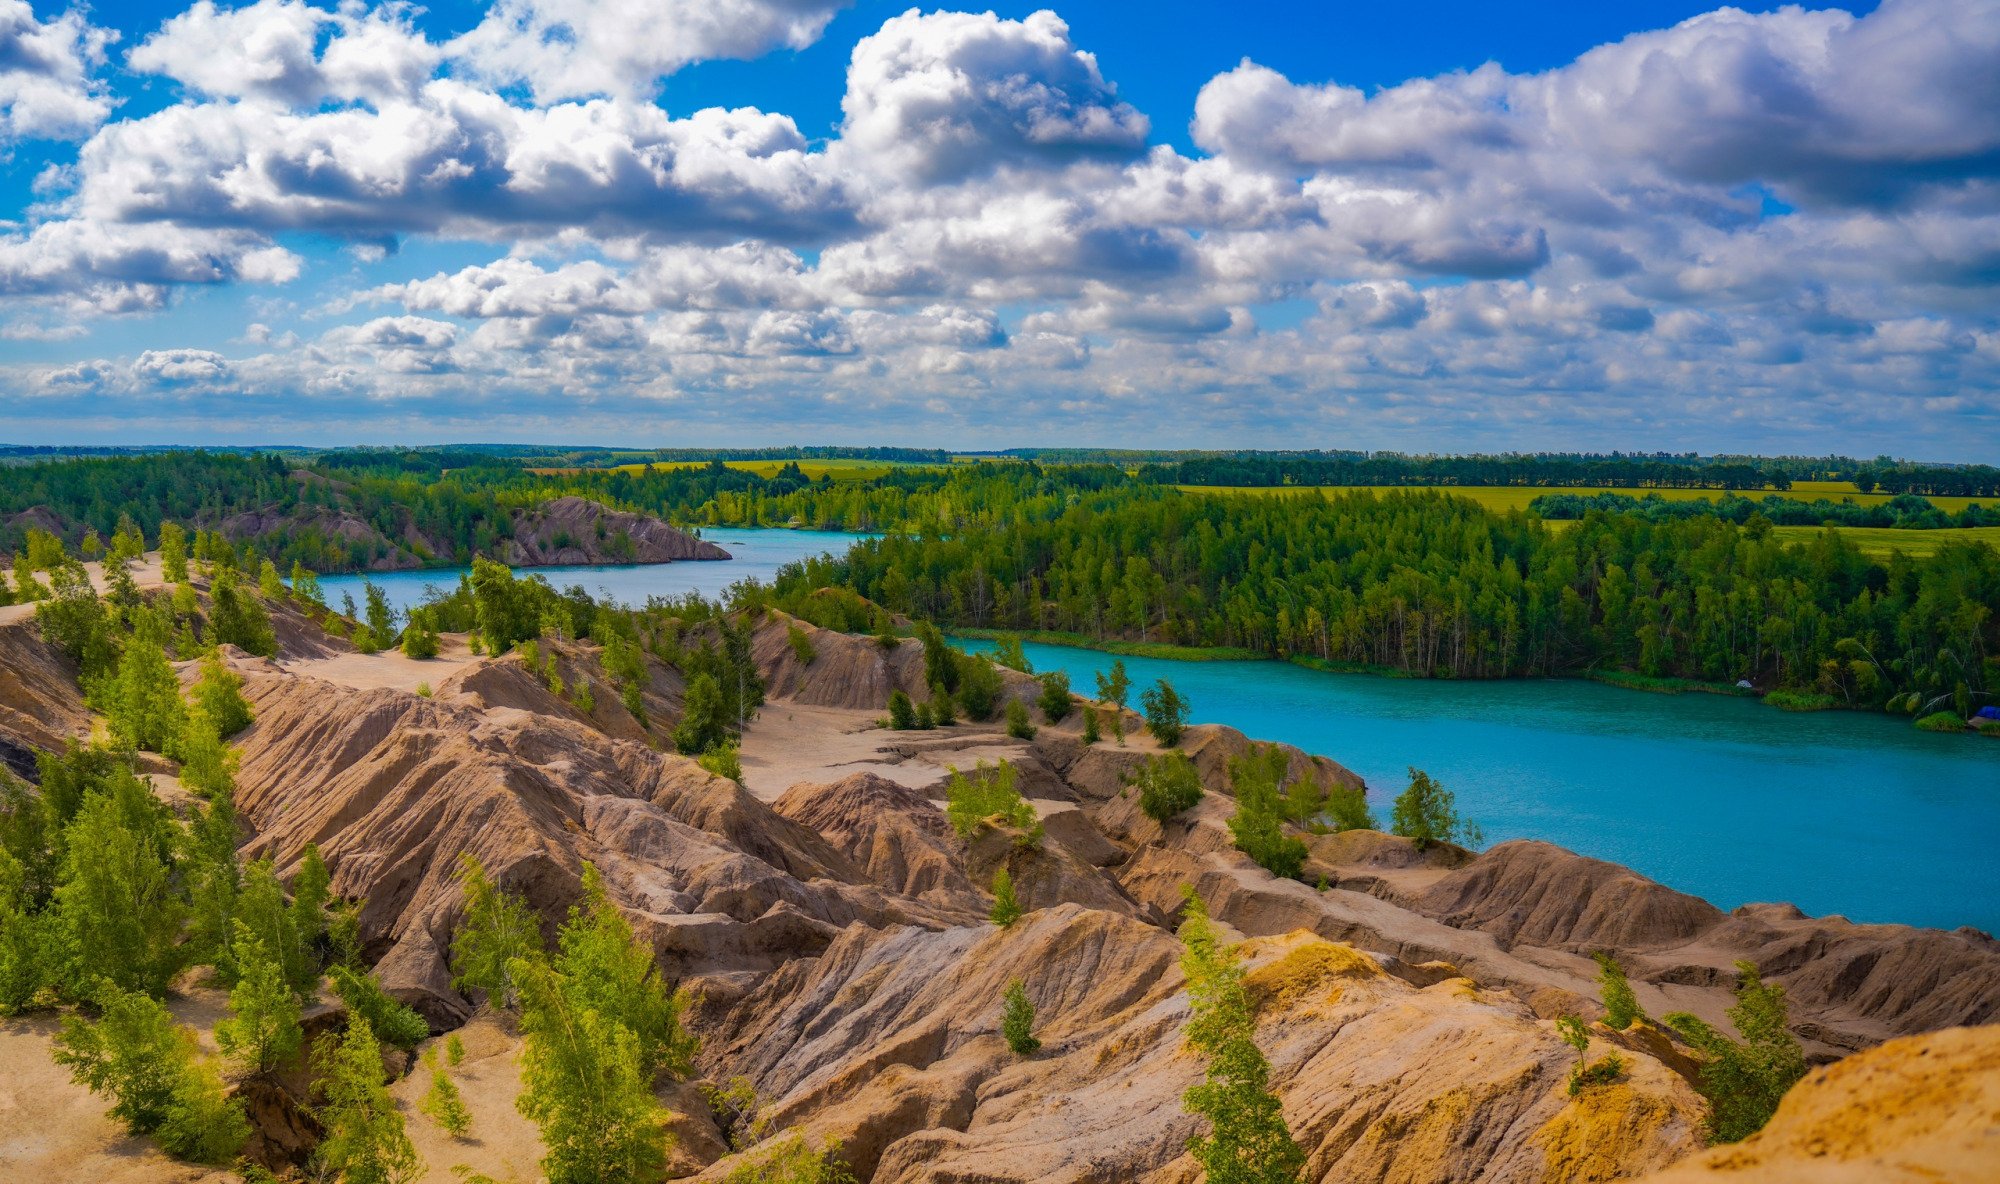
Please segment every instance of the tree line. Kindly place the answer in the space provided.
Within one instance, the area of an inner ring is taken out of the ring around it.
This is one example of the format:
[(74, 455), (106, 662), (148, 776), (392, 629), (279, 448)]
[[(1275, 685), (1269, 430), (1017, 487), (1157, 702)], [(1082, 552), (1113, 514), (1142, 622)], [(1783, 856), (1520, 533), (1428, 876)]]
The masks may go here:
[(1821, 498), (1810, 501), (1774, 495), (1753, 499), (1726, 493), (1718, 499), (1699, 498), (1670, 500), (1651, 494), (1641, 497), (1603, 491), (1595, 494), (1549, 493), (1534, 498), (1528, 512), (1547, 521), (1576, 520), (1593, 511), (1638, 515), (1655, 522), (1710, 516), (1744, 525), (1757, 516), (1773, 525), (1869, 527), (1917, 530), (2000, 526), (2000, 505), (1989, 507), (1974, 502), (1955, 513), (1944, 511), (1923, 497), (1903, 493), (1883, 502), (1867, 504)]

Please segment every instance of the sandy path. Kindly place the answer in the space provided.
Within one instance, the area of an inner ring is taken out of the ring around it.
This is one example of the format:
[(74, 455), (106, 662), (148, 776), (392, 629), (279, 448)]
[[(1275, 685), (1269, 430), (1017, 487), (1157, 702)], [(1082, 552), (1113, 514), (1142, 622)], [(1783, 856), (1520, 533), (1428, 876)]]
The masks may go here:
[(348, 652), (321, 659), (297, 659), (280, 663), (281, 667), (291, 673), (309, 676), (357, 689), (387, 689), (414, 692), (425, 682), (434, 688), (450, 676), (484, 659), (472, 654), (463, 634), (443, 634), (441, 638), (438, 658), (426, 660), (409, 659), (398, 650), (386, 650), (374, 655)]
[(741, 753), (745, 787), (762, 800), (773, 800), (796, 783), (828, 783), (859, 772), (869, 772), (916, 790), (930, 789), (947, 779), (952, 766), (970, 770), (977, 762), (1018, 758), (1027, 751), (1027, 743), (1007, 737), (996, 725), (961, 725), (922, 733), (889, 731), (875, 726), (881, 711), (781, 704), (768, 704), (746, 730)]

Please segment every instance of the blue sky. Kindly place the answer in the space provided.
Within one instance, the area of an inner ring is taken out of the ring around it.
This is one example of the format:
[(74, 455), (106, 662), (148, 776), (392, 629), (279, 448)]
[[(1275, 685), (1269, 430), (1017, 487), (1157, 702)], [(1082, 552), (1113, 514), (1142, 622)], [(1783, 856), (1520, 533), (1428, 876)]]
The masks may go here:
[(1893, 0), (1888, 5), (1709, 11), (1703, 4), (1203, 3), (1007, 5), (956, 11), (825, 0), (505, 0), (500, 4), (59, 5), (0, 3), (0, 439), (22, 442), (522, 439), (646, 443), (905, 442), (988, 446), (1061, 442), (1417, 449), (1656, 448), (2000, 459), (2000, 5), (1980, 0)]

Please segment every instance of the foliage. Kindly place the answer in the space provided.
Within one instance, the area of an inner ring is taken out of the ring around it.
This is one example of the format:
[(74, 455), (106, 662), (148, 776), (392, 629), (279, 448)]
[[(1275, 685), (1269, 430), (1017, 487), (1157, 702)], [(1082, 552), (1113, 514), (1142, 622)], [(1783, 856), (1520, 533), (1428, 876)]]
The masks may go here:
[(412, 1049), (431, 1034), (429, 1023), (418, 1012), (390, 996), (373, 974), (344, 965), (336, 965), (329, 970), (336, 993), (342, 1001), (351, 1019), (357, 1017), (365, 1022), (383, 1041), (405, 1049)]
[(460, 1092), (444, 1067), (439, 1064), (436, 1049), (432, 1048), (425, 1056), (425, 1063), (430, 1072), (430, 1084), (419, 1104), (419, 1109), (455, 1139), (464, 1139), (471, 1127), (471, 1115), (463, 1100)]
[(1163, 678), (1141, 695), (1147, 728), (1162, 747), (1172, 748), (1178, 745), (1186, 727), (1189, 709), (1188, 702)]
[(1085, 707), (1083, 714), (1083, 728), (1080, 741), (1087, 746), (1096, 745), (1101, 739), (1101, 734), (1098, 711), (1093, 707)]
[(992, 886), (994, 901), (988, 916), (997, 926), (1008, 927), (1021, 917), (1024, 911), (1019, 901), (1014, 888), (1011, 875), (1004, 866), (996, 870)]
[(64, 857), (52, 908), (68, 992), (77, 997), (89, 993), (92, 981), (101, 975), (121, 990), (159, 996), (184, 965), (185, 952), (178, 942), (188, 911), (177, 888), (177, 827), (148, 789), (122, 763), (107, 770), (101, 784), (87, 789), (63, 835)]
[(992, 766), (982, 760), (969, 776), (952, 767), (947, 785), (947, 819), (960, 837), (967, 838), (992, 819), (1021, 830), (1026, 843), (1039, 842), (1043, 829), (1034, 807), (1023, 798), (1017, 788), (1017, 771), (1011, 763), (1004, 761)]
[[(87, 688), (110, 672), (117, 657), (111, 638), (111, 620), (80, 564), (62, 563), (51, 574), (50, 595), (37, 604), (35, 618), (42, 637), (65, 653), (78, 668), (81, 680)], [(22, 583), (22, 573), (17, 569), (17, 584)]]
[(1554, 1021), (1559, 1036), (1577, 1052), (1578, 1060), (1568, 1076), (1567, 1088), (1570, 1096), (1575, 1097), (1592, 1085), (1607, 1084), (1617, 1080), (1623, 1071), (1623, 1059), (1614, 1052), (1593, 1063), (1588, 1060), (1589, 1033), (1582, 1021), (1573, 1015), (1561, 1015)]
[(706, 672), (693, 676), (687, 687), (681, 720), (674, 730), (673, 737), (677, 750), (686, 755), (697, 755), (726, 742), (729, 736), (729, 718), (726, 714), (721, 690), (715, 677)]
[(253, 720), (251, 709), (241, 693), (243, 679), (223, 664), (219, 654), (212, 651), (203, 655), (200, 662), (200, 675), (192, 690), (193, 706), (210, 720), (220, 738), (227, 739), (248, 726)]
[(653, 1096), (650, 1075), (643, 1071), (639, 1037), (615, 1018), (582, 1004), (565, 975), (538, 961), (522, 959), (516, 964), (523, 1002), (521, 1029), (526, 1041), (521, 1056), (523, 1088), (516, 1105), (522, 1114), (538, 1125), (547, 1154), (540, 1163), (549, 1184), (608, 1184), (613, 1181), (657, 1179), (666, 1153), (665, 1114)]
[(66, 1018), (51, 1055), (57, 1064), (71, 1070), (73, 1080), (96, 1093), (111, 1095), (114, 1101), (110, 1113), (135, 1134), (153, 1133), (165, 1151), (179, 1158), (212, 1163), (226, 1161), (248, 1137), (249, 1127), (240, 1104), (224, 1096), (221, 1080), (212, 1063), (199, 1056), (195, 1031), (175, 1022), (163, 1004), (145, 995), (108, 988), (98, 996), (102, 1017), (94, 1023), (75, 1016)]
[(234, 645), (253, 655), (272, 658), (276, 653), (276, 636), (267, 612), (258, 597), (240, 588), (233, 570), (224, 567), (217, 569), (210, 586), (210, 626), (215, 643)]
[(1395, 800), (1392, 811), (1392, 833), (1411, 839), (1418, 850), (1423, 851), (1438, 843), (1458, 843), (1476, 846), (1481, 840), (1478, 827), (1457, 813), (1454, 795), (1424, 771), (1410, 767), (1410, 784)]
[(1201, 1165), (1210, 1184), (1297, 1184), (1305, 1167), (1305, 1155), (1292, 1138), (1277, 1097), (1269, 1090), (1269, 1064), (1255, 1044), (1255, 1016), (1235, 951), (1221, 945), (1201, 900), (1187, 887), (1180, 935), (1184, 946), (1182, 962), (1193, 1013), (1187, 1032), (1188, 1044), (1206, 1059), (1205, 1079), (1184, 1094), (1185, 1108), (1210, 1120), (1210, 1133), (1190, 1140), (1189, 1151)]
[(487, 876), (479, 860), (469, 853), (461, 855), (459, 877), (466, 901), (465, 917), (452, 941), (453, 988), (460, 991), (482, 989), (496, 1007), (512, 1007), (519, 989), (515, 969), (518, 963), (538, 957), (543, 949), (540, 925), (522, 896), (500, 890)]
[(1139, 804), (1144, 813), (1157, 822), (1164, 823), (1193, 807), (1204, 795), (1199, 772), (1190, 758), (1177, 750), (1148, 757), (1128, 778), (1140, 791)]
[(1339, 832), (1358, 829), (1378, 830), (1379, 824), (1368, 805), (1364, 787), (1334, 784), (1328, 787), (1324, 807), (1324, 813), (1334, 831)]
[(410, 613), (402, 635), (400, 646), (405, 656), (415, 660), (428, 660), (436, 658), (440, 650), (441, 638), (433, 613), (426, 609), (418, 608)]
[(734, 741), (725, 741), (701, 754), (696, 762), (709, 773), (741, 783), (744, 775), (740, 757), (740, 748)]
[(1114, 660), (1109, 673), (1100, 672), (1095, 675), (1098, 701), (1113, 708), (1121, 715), (1127, 706), (1131, 683), (1129, 675), (1122, 659)]
[(817, 652), (809, 636), (795, 624), (787, 624), (787, 640), (796, 660), (803, 666), (809, 666), (816, 660)]
[(1953, 733), (1962, 732), (1966, 727), (1966, 721), (1954, 711), (1944, 710), (1925, 716), (1914, 721), (1914, 726), (1921, 730), (1945, 733)]
[(1019, 699), (1008, 699), (1005, 712), (1006, 732), (1010, 737), (1023, 740), (1030, 740), (1035, 736), (1037, 729), (1032, 723), (1025, 704)]
[(960, 653), (955, 658), (955, 698), (970, 720), (983, 721), (990, 719), (999, 703), (1005, 685), (996, 665), (985, 655), (968, 655)]
[(993, 660), (999, 665), (1023, 673), (1032, 674), (1032, 666), (1025, 655), (1023, 645), (1019, 637), (1009, 636), (997, 639), (993, 653)]
[(422, 1164), (407, 1134), (403, 1118), (384, 1085), (380, 1045), (366, 1020), (350, 1014), (344, 1037), (322, 1036), (315, 1049), (316, 1091), (323, 1100), (314, 1114), (326, 1131), (312, 1158), (320, 1173), (348, 1184), (409, 1184), (422, 1174)]
[(899, 688), (891, 692), (888, 701), (889, 727), (896, 730), (911, 730), (917, 727), (916, 711), (910, 697)]
[(175, 752), (186, 720), (186, 705), (182, 699), (179, 681), (165, 653), (165, 624), (155, 613), (142, 613), (122, 649), (115, 674), (96, 686), (90, 698), (106, 714), (114, 740), (123, 746), (163, 753)]
[(236, 923), (230, 954), (237, 981), (230, 995), (231, 1017), (216, 1023), (215, 1036), (224, 1053), (237, 1060), (249, 1073), (269, 1073), (297, 1054), (302, 1043), (301, 1009), (297, 996), (286, 981), (283, 966), (257, 935), (240, 921)]
[(733, 1169), (723, 1180), (723, 1184), (854, 1184), (855, 1178), (841, 1158), (841, 1144), (834, 1142), (816, 1151), (800, 1136), (794, 1134), (776, 1144), (773, 1150)]
[(1009, 983), (1004, 998), (1002, 1024), (1002, 1032), (1011, 1051), (1018, 1056), (1028, 1057), (1040, 1050), (1042, 1044), (1032, 1033), (1035, 1017), (1035, 1009), (1027, 994), (1023, 980), (1016, 978)]
[(1279, 878), (1294, 879), (1301, 876), (1308, 850), (1303, 841), (1284, 832), (1285, 812), (1280, 794), (1282, 781), (1290, 762), (1289, 753), (1275, 745), (1265, 745), (1230, 760), (1228, 768), (1237, 807), (1228, 824), (1237, 848)]
[(1609, 951), (1597, 951), (1592, 955), (1599, 967), (1598, 979), (1602, 1001), (1607, 1011), (1606, 1025), (1615, 1030), (1623, 1030), (1646, 1017), (1622, 967)]
[(1739, 977), (1735, 1003), (1727, 1013), (1742, 1040), (1738, 1042), (1695, 1016), (1684, 1012), (1669, 1013), (1663, 1021), (1704, 1057), (1698, 1085), (1711, 1106), (1710, 1136), (1717, 1143), (1739, 1142), (1763, 1127), (1788, 1089), (1805, 1074), (1807, 1068), (1801, 1046), (1789, 1030), (1784, 988), (1763, 982), (1755, 965), (1743, 960), (1736, 964)]
[(1052, 724), (1058, 723), (1069, 715), (1074, 706), (1068, 674), (1059, 671), (1050, 671), (1040, 677), (1040, 691), (1037, 702), (1047, 721)]
[(633, 1035), (641, 1071), (648, 1080), (662, 1070), (682, 1079), (691, 1073), (698, 1041), (681, 1026), (681, 1016), (689, 1001), (670, 989), (660, 976), (651, 948), (639, 942), (622, 914), (608, 897), (597, 869), (586, 862), (583, 877), (584, 899), (573, 907), (560, 935), (556, 965), (564, 989), (577, 1008), (601, 1013)]

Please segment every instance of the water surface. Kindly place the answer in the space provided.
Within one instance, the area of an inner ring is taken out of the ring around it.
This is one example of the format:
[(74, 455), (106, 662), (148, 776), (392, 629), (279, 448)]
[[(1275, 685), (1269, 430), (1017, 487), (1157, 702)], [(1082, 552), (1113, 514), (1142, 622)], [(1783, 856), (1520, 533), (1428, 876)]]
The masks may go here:
[[(1230, 724), (1257, 738), (1286, 741), (1337, 760), (1368, 780), (1371, 805), (1386, 824), (1390, 801), (1416, 765), (1444, 782), (1490, 842), (1533, 837), (1619, 863), (1726, 908), (1753, 901), (1791, 900), (1809, 913), (2000, 932), (2000, 742), (1924, 733), (1888, 716), (1842, 712), (1796, 715), (1737, 698), (1643, 693), (1575, 680), (1462, 682), (1407, 680), (1316, 672), (1279, 662), (1186, 662), (1126, 657), (1136, 708), (1139, 689), (1164, 676), (1192, 703), (1192, 720)], [(1030, 644), (1023, 647), (1037, 671), (1063, 670), (1086, 695), (1115, 658), (1089, 650)], [(958, 639), (968, 649), (990, 649), (992, 643)]]

